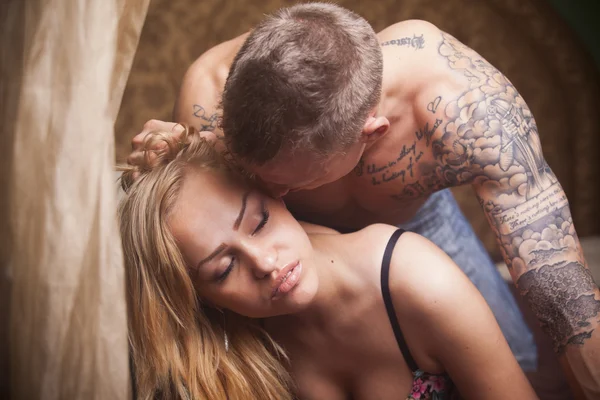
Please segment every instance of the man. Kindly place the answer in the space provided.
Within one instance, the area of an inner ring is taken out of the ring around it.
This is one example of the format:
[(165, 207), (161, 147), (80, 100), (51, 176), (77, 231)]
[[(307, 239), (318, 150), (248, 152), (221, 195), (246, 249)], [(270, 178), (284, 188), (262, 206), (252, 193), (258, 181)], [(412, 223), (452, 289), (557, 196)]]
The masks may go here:
[[(557, 351), (568, 359), (580, 383), (590, 396), (600, 393), (600, 335), (597, 331), (600, 316), (600, 295), (586, 267), (563, 190), (543, 158), (535, 122), (527, 105), (506, 77), (475, 52), (426, 21), (405, 21), (391, 26), (376, 35), (364, 19), (336, 5), (315, 3), (293, 6), (267, 18), (251, 32), (209, 50), (192, 65), (185, 76), (175, 110), (175, 120), (222, 135), (217, 126), (217, 109), (222, 91), (222, 133), (229, 151), (243, 167), (275, 195), (281, 195), (298, 218), (343, 230), (358, 229), (375, 221), (396, 224), (425, 235), (449, 254), (485, 296), (523, 369), (535, 369), (536, 355), (534, 343), (507, 288), (446, 188), (471, 183), (498, 239), (513, 280), (551, 338)], [(171, 124), (151, 120), (133, 142), (138, 147), (149, 130), (178, 128)], [(141, 156), (139, 150), (129, 157), (132, 164)]]

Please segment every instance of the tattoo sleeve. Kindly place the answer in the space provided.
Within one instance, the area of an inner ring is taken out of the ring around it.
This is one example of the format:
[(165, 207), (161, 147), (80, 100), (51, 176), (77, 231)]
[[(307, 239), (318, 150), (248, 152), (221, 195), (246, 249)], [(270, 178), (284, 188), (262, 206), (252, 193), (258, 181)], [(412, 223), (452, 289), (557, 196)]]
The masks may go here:
[[(600, 318), (600, 294), (585, 263), (564, 191), (544, 159), (535, 121), (528, 107), (513, 85), (493, 66), (451, 36), (444, 33), (438, 52), (453, 72), (464, 76), (469, 83), (468, 89), (438, 109), (439, 99), (432, 98), (425, 114), (435, 114), (434, 121), (444, 120), (435, 137), (430, 137), (434, 161), (432, 165), (434, 185), (430, 188), (452, 186), (469, 183), (474, 185), (480, 203), (496, 236), (514, 281), (546, 332), (552, 338), (556, 352), (562, 352), (569, 346), (582, 346), (598, 326)], [(427, 182), (416, 182), (423, 189)]]

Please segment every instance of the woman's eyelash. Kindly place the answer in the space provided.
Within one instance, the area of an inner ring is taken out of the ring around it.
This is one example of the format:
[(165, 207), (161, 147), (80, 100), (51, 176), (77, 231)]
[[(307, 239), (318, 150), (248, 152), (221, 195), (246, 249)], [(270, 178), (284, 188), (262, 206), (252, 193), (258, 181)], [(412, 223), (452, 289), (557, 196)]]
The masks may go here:
[[(253, 235), (259, 232), (265, 226), (269, 219), (270, 215), (269, 211), (266, 207), (264, 200), (261, 204), (261, 210), (262, 218), (261, 220), (253, 232)], [(235, 257), (232, 256), (230, 263), (226, 269), (217, 279), (218, 282), (221, 282), (225, 280), (232, 270), (234, 266)]]
[(218, 277), (217, 281), (220, 282), (221, 282), (228, 276), (232, 269), (234, 265), (234, 263), (235, 257), (232, 257), (230, 262), (228, 266), (224, 272)]
[(259, 223), (253, 232), (254, 235), (258, 232), (265, 226), (269, 219), (269, 212), (263, 200), (261, 207), (262, 219)]

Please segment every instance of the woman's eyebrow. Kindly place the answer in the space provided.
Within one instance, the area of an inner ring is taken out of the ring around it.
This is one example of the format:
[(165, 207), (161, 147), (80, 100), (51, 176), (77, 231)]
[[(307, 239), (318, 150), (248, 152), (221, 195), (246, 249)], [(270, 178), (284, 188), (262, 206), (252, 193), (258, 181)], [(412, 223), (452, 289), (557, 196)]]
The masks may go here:
[[(247, 200), (252, 190), (249, 190), (243, 194), (242, 199), (242, 205), (239, 214), (234, 222), (233, 229), (237, 231), (243, 219), (245, 212), (247, 204)], [(200, 267), (213, 259), (227, 247), (224, 243), (221, 243), (210, 255), (203, 259), (196, 265), (199, 270)]]
[(227, 247), (224, 243), (222, 243), (211, 254), (205, 258), (200, 261), (197, 265), (198, 270), (202, 265), (203, 265), (210, 261), (214, 258), (220, 253)]
[(247, 203), (247, 199), (251, 191), (249, 190), (243, 194), (242, 201), (242, 205), (240, 211), (240, 212), (234, 223), (233, 228), (236, 232), (238, 230), (241, 223), (245, 212)]

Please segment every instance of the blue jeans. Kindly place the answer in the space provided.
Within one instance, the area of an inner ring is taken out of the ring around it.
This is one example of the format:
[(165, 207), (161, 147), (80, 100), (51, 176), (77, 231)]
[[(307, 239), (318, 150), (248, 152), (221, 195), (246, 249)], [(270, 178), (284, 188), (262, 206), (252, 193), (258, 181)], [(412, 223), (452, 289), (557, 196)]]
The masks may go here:
[(435, 193), (429, 198), (412, 219), (399, 227), (420, 234), (430, 240), (447, 253), (470, 279), (482, 294), (490, 307), (514, 355), (524, 371), (534, 371), (537, 367), (537, 348), (532, 334), (525, 322), (514, 298), (508, 286), (499, 273), (484, 247), (477, 237), (457, 204), (451, 191), (447, 189)]

